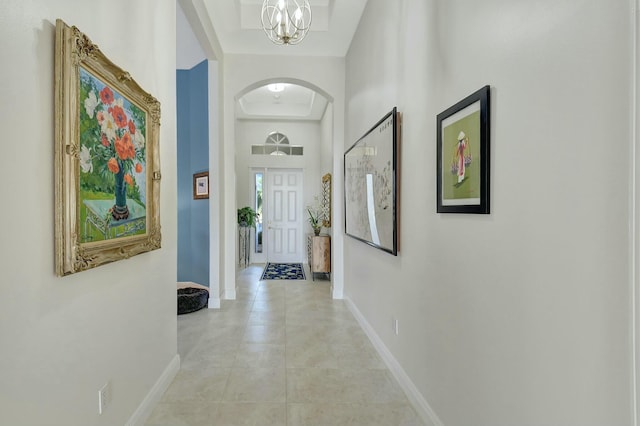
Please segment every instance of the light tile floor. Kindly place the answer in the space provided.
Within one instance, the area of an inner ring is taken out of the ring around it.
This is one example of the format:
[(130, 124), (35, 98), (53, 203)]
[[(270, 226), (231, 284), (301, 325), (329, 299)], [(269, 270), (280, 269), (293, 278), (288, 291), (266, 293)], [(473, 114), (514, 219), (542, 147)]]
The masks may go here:
[(317, 280), (260, 281), (262, 266), (252, 266), (240, 272), (238, 278), (237, 301), (223, 301), (220, 310), (205, 309), (178, 317), (178, 349), (181, 359), (181, 369), (145, 425), (150, 426), (278, 426), (338, 426), (404, 426), (423, 425), (398, 384), (343, 301), (330, 299), (330, 282)]

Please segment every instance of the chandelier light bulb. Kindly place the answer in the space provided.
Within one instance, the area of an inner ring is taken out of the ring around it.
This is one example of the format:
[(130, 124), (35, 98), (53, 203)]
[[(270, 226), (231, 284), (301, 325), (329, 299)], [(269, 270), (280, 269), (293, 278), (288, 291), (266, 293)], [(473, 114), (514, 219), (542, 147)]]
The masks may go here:
[(285, 86), (283, 83), (273, 83), (268, 85), (268, 90), (275, 93), (280, 92), (281, 92), (284, 90)]
[(295, 25), (298, 26), (302, 17), (302, 11), (299, 9), (301, 8), (297, 8), (294, 14), (295, 20)]
[(311, 9), (308, 0), (264, 0), (262, 8), (262, 26), (269, 39), (274, 43), (279, 45), (286, 44), (294, 45), (302, 41), (307, 34), (311, 25)]

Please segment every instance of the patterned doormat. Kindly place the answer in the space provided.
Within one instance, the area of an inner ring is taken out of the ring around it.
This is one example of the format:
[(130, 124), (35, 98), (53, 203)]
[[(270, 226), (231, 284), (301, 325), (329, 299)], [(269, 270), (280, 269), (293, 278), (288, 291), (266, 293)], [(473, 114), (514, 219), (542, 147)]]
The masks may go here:
[(303, 267), (301, 263), (274, 263), (268, 262), (261, 277), (261, 280), (304, 280), (305, 276)]

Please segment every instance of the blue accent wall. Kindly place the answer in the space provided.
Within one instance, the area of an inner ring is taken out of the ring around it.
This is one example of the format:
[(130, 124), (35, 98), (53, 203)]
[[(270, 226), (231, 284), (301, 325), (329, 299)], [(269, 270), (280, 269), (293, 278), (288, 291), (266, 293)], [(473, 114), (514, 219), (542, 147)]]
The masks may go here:
[(178, 139), (177, 146), (178, 194), (178, 252), (177, 281), (191, 281), (209, 287), (209, 199), (193, 200), (193, 174), (208, 171), (209, 164), (208, 105), (208, 65), (206, 60), (189, 70), (177, 70), (177, 129)]

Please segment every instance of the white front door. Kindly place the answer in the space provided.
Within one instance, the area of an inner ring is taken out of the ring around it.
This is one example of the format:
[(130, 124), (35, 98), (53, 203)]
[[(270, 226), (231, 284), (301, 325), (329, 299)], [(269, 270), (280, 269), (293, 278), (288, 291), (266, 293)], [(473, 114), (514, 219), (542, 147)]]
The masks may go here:
[(302, 234), (303, 219), (302, 214), (302, 208), (303, 174), (301, 170), (276, 169), (268, 169), (267, 174), (266, 224), (267, 228), (267, 255), (268, 261), (286, 263), (303, 261)]

